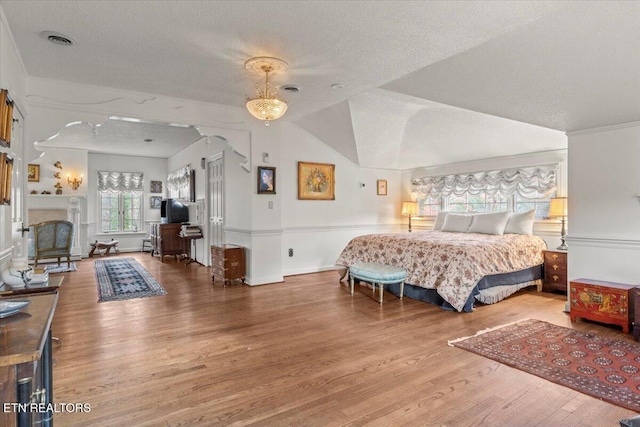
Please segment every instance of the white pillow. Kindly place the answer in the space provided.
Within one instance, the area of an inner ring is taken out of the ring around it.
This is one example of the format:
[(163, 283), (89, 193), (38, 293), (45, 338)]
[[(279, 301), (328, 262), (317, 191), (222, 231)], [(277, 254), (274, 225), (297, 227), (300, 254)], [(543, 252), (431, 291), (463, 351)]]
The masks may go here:
[(533, 227), (535, 219), (535, 209), (522, 213), (512, 213), (508, 220), (505, 228), (504, 233), (514, 234), (533, 235)]
[(457, 232), (465, 233), (471, 224), (472, 216), (468, 215), (448, 213), (445, 217), (444, 223), (440, 231)]
[(441, 230), (442, 227), (444, 223), (446, 215), (450, 212), (447, 211), (440, 211), (442, 212), (438, 212), (433, 226), (433, 230)]
[(476, 214), (472, 215), (472, 222), (467, 232), (472, 233), (492, 234), (499, 235), (503, 235), (509, 216), (509, 212), (503, 212)]

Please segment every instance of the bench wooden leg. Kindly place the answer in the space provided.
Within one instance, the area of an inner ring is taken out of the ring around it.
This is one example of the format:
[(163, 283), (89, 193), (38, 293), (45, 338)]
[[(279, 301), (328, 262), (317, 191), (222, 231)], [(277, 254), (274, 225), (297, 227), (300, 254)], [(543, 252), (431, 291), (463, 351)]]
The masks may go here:
[[(381, 304), (383, 303), (384, 285), (385, 284), (379, 283), (378, 282), (379, 296), (379, 304)], [(375, 283), (374, 285), (374, 290), (375, 288)]]
[(399, 296), (401, 300), (403, 297), (404, 286), (404, 282), (403, 280), (400, 284), (400, 292)]
[(353, 276), (350, 275), (350, 294), (353, 295), (354, 293), (354, 280)]

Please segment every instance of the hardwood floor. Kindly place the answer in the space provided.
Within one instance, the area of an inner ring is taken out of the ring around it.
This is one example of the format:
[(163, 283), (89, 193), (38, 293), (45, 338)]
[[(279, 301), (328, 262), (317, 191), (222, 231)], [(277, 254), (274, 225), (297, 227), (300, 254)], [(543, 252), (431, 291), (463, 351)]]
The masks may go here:
[(380, 307), (364, 285), (351, 297), (335, 271), (288, 277), (283, 283), (252, 287), (237, 284), (224, 288), (219, 281), (212, 287), (208, 268), (193, 264), (186, 266), (166, 256), (164, 264), (147, 254), (120, 254), (134, 257), (168, 290), (165, 296), (99, 303), (92, 258), (77, 263), (78, 271), (65, 274), (53, 326), (54, 334), (64, 340), (63, 347), (54, 346), (54, 398), (57, 403), (90, 403), (90, 412), (56, 413), (53, 422), (59, 426), (179, 426), (190, 425), (325, 426), (360, 425), (401, 426), (617, 426), (620, 419), (636, 415), (632, 412), (446, 344), (447, 340), (472, 335), (477, 331), (528, 317), (613, 337), (632, 339), (616, 328), (582, 321), (572, 324), (563, 310), (564, 296), (525, 290), (498, 304), (480, 307), (472, 313), (454, 313), (408, 298), (401, 301), (388, 293)]

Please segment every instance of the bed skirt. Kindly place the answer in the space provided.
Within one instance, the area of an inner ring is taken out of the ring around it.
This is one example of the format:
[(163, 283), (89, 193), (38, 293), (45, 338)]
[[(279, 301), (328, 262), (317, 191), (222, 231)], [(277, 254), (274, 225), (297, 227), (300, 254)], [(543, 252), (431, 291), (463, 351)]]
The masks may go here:
[[(504, 288), (506, 292), (502, 293), (505, 297), (521, 288), (516, 285), (523, 284), (526, 286), (532, 285), (543, 278), (543, 264), (529, 268), (514, 272), (486, 276), (479, 281), (464, 306), (463, 311), (468, 312), (472, 311), (476, 300), (476, 296), (483, 290), (499, 286)], [(446, 301), (437, 293), (436, 289), (428, 289), (405, 283), (404, 288), (404, 296), (437, 305), (446, 310), (456, 311), (452, 305)], [(392, 284), (390, 285), (385, 285), (385, 289), (394, 294), (399, 295), (400, 288), (399, 284)]]

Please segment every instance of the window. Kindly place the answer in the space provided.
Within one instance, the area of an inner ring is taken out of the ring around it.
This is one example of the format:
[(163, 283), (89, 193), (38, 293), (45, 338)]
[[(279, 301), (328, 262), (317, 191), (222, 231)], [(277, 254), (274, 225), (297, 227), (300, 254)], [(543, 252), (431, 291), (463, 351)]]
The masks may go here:
[(418, 200), (419, 210), (419, 216), (436, 216), (441, 210), (441, 198), (435, 198), (429, 197), (423, 200), (421, 199)]
[(111, 172), (98, 172), (98, 195), (100, 218), (100, 231), (104, 233), (123, 232), (136, 232), (142, 229), (143, 220), (142, 213), (143, 173)]
[(515, 212), (525, 212), (535, 208), (535, 218), (537, 219), (548, 218), (550, 203), (551, 196), (547, 198), (531, 199), (525, 198), (519, 195), (520, 194), (515, 194), (514, 200)]
[(494, 196), (483, 194), (473, 195), (466, 193), (461, 196), (451, 195), (445, 199), (445, 210), (455, 212), (470, 212), (474, 213), (483, 212), (492, 212), (507, 211), (507, 198), (500, 195), (492, 195)]
[(103, 233), (116, 232), (136, 232), (141, 229), (142, 219), (142, 193), (124, 192), (100, 191), (101, 230)]

